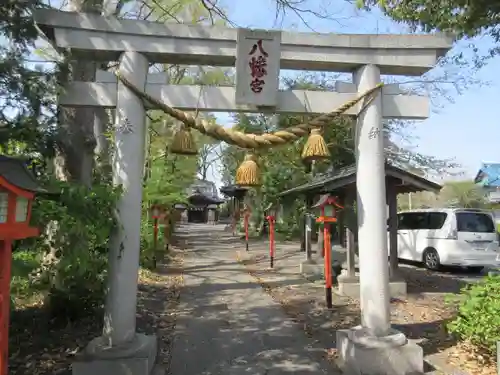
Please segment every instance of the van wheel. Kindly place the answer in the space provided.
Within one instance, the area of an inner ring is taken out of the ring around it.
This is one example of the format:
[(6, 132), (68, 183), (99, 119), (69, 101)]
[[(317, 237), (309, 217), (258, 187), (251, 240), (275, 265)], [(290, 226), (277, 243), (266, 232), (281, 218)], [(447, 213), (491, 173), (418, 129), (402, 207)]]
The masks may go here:
[(430, 270), (439, 270), (441, 266), (438, 252), (434, 249), (433, 248), (429, 248), (424, 251), (423, 256), (423, 262), (426, 268)]

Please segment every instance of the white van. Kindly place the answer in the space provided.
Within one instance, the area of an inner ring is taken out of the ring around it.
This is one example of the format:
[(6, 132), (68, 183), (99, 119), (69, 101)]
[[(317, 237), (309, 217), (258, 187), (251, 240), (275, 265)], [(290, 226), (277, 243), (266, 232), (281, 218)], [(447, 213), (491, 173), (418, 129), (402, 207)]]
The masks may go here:
[(485, 267), (500, 267), (500, 257), (498, 237), (495, 222), (490, 212), (474, 209), (459, 209), (445, 208), (443, 209), (427, 209), (406, 211), (398, 213), (398, 257), (405, 260), (423, 262), (427, 268), (437, 270), (441, 265), (454, 266), (463, 266), (478, 271)]

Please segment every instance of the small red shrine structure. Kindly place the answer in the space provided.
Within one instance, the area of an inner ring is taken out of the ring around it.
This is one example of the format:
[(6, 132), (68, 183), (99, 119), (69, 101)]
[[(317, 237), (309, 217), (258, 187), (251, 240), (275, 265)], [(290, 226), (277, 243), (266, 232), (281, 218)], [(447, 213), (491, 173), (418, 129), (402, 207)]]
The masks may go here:
[(38, 229), (29, 225), (33, 200), (36, 193), (46, 193), (45, 189), (40, 188), (34, 177), (26, 167), (23, 161), (0, 154), (0, 375), (8, 375), (8, 338), (10, 303), (10, 287), (12, 252), (12, 241), (37, 236), (39, 233)]
[(333, 308), (332, 297), (332, 277), (331, 240), (330, 223), (334, 223), (337, 222), (336, 213), (336, 209), (340, 209), (344, 208), (337, 202), (337, 199), (329, 194), (324, 194), (319, 199), (317, 203), (312, 208), (320, 208), (320, 215), (315, 222), (323, 223), (324, 243), (323, 249), (325, 284), (325, 289), (326, 303), (328, 308)]

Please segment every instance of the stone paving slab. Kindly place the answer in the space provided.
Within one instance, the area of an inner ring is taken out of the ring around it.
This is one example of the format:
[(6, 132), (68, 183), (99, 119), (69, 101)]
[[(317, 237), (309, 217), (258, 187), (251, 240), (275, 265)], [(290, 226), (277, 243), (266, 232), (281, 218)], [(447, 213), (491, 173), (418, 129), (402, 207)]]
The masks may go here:
[[(302, 327), (287, 316), (278, 302), (274, 301), (236, 259), (236, 249), (241, 248), (241, 241), (231, 237), (230, 233), (225, 232), (222, 225), (211, 226), (205, 225), (180, 226), (178, 234), (187, 241), (183, 269), (184, 284), (182, 288), (176, 326), (176, 332), (172, 350), (172, 360), (169, 372), (174, 375), (283, 375), (287, 374), (302, 375), (340, 374), (326, 359), (324, 347), (306, 335)], [(280, 281), (288, 282), (285, 277)]]

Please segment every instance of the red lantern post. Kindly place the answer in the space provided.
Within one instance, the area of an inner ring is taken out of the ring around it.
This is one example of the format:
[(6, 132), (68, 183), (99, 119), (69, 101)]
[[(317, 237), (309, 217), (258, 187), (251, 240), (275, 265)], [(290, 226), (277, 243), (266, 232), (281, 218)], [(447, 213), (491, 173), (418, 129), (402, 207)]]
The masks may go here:
[(39, 232), (37, 228), (29, 226), (32, 204), (36, 192), (46, 192), (37, 185), (34, 178), (27, 169), (22, 161), (0, 155), (0, 375), (8, 375), (8, 338), (10, 303), (10, 285), (11, 277), (12, 241), (37, 236)]
[(275, 245), (275, 226), (277, 211), (275, 206), (274, 208), (272, 203), (263, 211), (267, 214), (266, 219), (268, 220), (269, 240), (270, 262), (270, 268), (274, 268)]
[(265, 218), (268, 220), (269, 224), (269, 236), (270, 256), (270, 268), (274, 268), (274, 260), (275, 240), (274, 236), (275, 234), (275, 230), (274, 226), (275, 222), (275, 218), (273, 215), (269, 215)]
[(157, 248), (159, 228), (158, 227), (159, 219), (161, 215), (161, 209), (159, 205), (152, 205), (150, 209), (151, 217), (153, 218), (154, 234), (154, 249), (156, 249)]
[(320, 217), (318, 217), (317, 222), (323, 224), (324, 244), (323, 248), (325, 283), (325, 293), (327, 308), (333, 308), (332, 293), (332, 277), (333, 279), (332, 270), (331, 247), (331, 241), (330, 224), (337, 222), (335, 208), (344, 208), (337, 203), (336, 199), (328, 194), (325, 194), (320, 198), (318, 202), (314, 207), (319, 207), (321, 211)]

